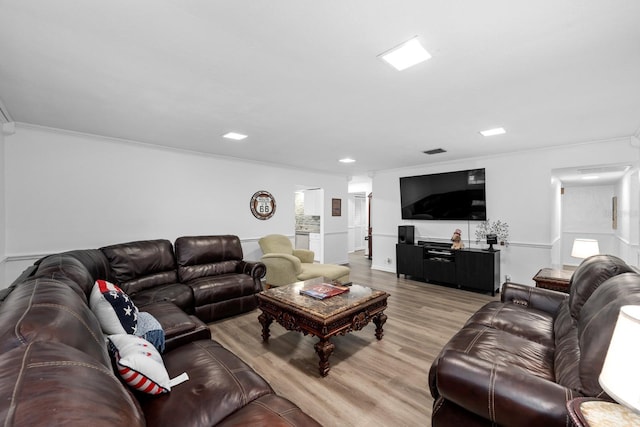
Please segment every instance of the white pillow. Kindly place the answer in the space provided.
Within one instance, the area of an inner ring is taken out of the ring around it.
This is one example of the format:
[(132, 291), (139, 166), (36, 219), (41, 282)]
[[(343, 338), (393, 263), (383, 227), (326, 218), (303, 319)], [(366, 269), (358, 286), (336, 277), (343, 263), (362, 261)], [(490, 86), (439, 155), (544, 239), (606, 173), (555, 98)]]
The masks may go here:
[(90, 308), (98, 319), (104, 332), (108, 334), (132, 334), (136, 332), (137, 324), (138, 309), (128, 295), (117, 286), (104, 280), (97, 280), (94, 284), (90, 296)]
[(110, 342), (109, 349), (115, 359), (119, 374), (128, 385), (136, 390), (149, 394), (155, 395), (169, 392), (171, 388), (169, 376), (162, 359), (156, 348), (152, 344), (140, 337), (128, 334), (115, 334), (108, 337)]

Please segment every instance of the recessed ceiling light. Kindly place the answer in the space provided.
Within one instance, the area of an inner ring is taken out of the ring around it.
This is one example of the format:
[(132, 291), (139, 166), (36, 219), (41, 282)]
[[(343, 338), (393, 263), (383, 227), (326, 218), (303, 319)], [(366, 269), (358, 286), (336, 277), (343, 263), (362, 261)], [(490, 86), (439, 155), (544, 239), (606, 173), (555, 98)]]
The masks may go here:
[(480, 134), (482, 134), (484, 136), (492, 136), (496, 135), (505, 134), (506, 133), (505, 129), (500, 127), (501, 128), (497, 128), (481, 131)]
[(346, 163), (354, 163), (355, 161), (354, 159), (348, 158), (342, 158), (344, 159), (340, 159), (339, 162)]
[(225, 134), (224, 133), (223, 137), (229, 139), (236, 140), (238, 141), (247, 138), (247, 135), (242, 134), (234, 132), (229, 132)]
[(400, 71), (427, 60), (431, 58), (431, 55), (425, 50), (417, 39), (417, 36), (408, 41), (385, 52), (378, 56), (384, 60), (395, 68)]

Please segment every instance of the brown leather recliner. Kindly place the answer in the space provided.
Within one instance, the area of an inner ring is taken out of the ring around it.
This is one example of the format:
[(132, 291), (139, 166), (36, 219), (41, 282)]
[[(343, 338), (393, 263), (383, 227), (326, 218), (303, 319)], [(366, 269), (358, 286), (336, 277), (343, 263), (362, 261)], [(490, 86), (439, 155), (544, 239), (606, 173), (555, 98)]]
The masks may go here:
[(432, 364), (429, 374), (429, 386), (433, 399), (432, 426), (569, 426), (566, 402), (576, 397), (588, 396), (609, 398), (597, 382), (621, 305), (640, 304), (640, 273), (615, 256), (597, 255), (585, 260), (572, 275), (569, 295), (549, 290), (511, 283), (503, 285), (501, 301), (490, 302), (477, 311), (449, 341)]
[(257, 299), (256, 294), (263, 290), (261, 280), (265, 276), (266, 268), (263, 263), (243, 260), (243, 252), (240, 240), (236, 235), (220, 235), (218, 236), (185, 236), (177, 238), (175, 245), (178, 279), (191, 288), (194, 299), (195, 314), (201, 319), (208, 322), (253, 310), (257, 307)]

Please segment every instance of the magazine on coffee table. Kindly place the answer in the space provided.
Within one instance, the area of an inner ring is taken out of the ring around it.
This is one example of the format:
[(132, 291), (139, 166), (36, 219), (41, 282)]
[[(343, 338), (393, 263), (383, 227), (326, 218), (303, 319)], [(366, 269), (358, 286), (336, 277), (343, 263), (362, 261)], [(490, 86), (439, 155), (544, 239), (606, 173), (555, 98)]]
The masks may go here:
[(324, 299), (350, 291), (348, 286), (340, 286), (334, 285), (327, 283), (322, 283), (320, 284), (310, 285), (300, 290), (300, 294), (309, 296), (318, 299)]

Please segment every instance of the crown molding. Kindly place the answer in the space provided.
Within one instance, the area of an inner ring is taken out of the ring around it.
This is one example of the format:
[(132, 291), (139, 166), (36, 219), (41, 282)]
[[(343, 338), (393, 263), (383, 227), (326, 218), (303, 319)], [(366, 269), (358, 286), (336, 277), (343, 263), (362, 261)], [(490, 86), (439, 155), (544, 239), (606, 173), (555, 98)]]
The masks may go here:
[(11, 123), (14, 121), (8, 111), (1, 98), (0, 101), (0, 124)]
[(0, 126), (1, 133), (4, 135), (11, 135), (15, 134), (15, 122), (5, 122), (7, 123), (2, 123)]

